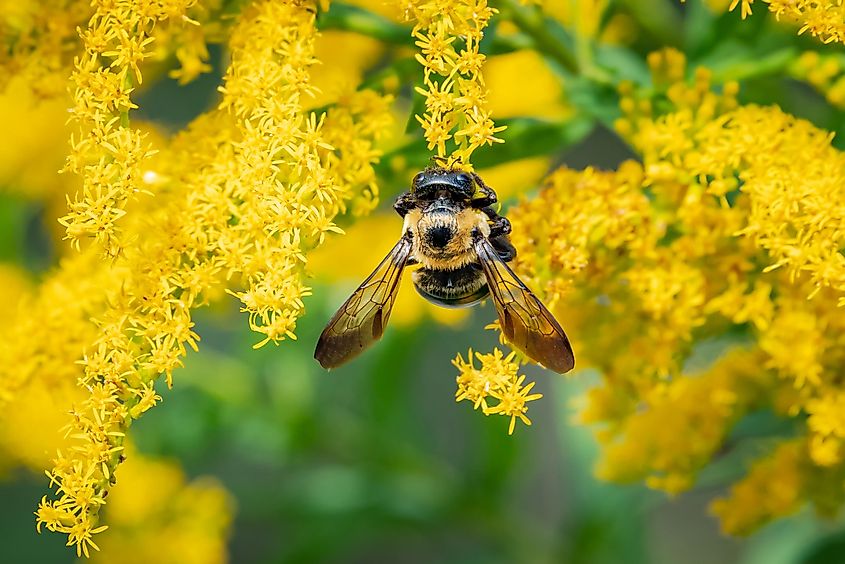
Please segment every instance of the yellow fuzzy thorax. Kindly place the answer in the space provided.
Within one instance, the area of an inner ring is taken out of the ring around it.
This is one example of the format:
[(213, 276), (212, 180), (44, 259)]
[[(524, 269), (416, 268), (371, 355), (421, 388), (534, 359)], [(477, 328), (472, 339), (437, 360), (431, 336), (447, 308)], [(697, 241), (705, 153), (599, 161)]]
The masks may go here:
[[(456, 269), (471, 263), (477, 262), (478, 258), (472, 244), (472, 234), (474, 229), (479, 229), (483, 236), (489, 236), (490, 230), (486, 216), (476, 209), (468, 208), (453, 214), (424, 214), (419, 210), (412, 210), (406, 215), (403, 229), (403, 233), (411, 232), (413, 244), (412, 250), (414, 259), (423, 267), (438, 270), (449, 270)], [(449, 226), (455, 234), (445, 247), (441, 249), (436, 249), (426, 244), (424, 233), (428, 230), (440, 226)]]

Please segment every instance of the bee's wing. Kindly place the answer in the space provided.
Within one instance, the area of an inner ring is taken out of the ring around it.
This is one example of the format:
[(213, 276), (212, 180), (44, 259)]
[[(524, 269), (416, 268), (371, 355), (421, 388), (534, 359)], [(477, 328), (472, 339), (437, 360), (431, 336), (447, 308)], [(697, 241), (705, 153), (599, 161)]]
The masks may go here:
[(570, 371), (574, 366), (575, 360), (569, 341), (563, 330), (550, 312), (513, 272), (499, 256), (487, 238), (479, 236), (473, 244), (484, 271), (492, 298), (498, 313), (502, 332), (508, 341), (535, 361), (561, 374)]
[(370, 275), (340, 307), (321, 334), (315, 350), (315, 359), (326, 369), (337, 367), (353, 358), (382, 336), (396, 297), (403, 270), (409, 258), (412, 246), (410, 236), (404, 236)]

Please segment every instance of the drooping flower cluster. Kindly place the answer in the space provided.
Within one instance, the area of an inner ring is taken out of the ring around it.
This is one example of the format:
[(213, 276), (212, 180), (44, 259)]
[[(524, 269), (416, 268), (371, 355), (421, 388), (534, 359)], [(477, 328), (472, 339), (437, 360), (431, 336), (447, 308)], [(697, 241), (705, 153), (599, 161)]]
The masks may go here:
[(504, 128), (495, 126), (489, 111), (485, 108), (487, 94), (481, 71), (486, 57), (478, 51), (484, 31), (495, 10), (484, 0), (437, 1), (429, 0), (410, 0), (405, 10), (415, 23), (412, 33), (420, 50), (416, 58), (423, 67), (423, 87), (416, 90), (425, 97), (425, 113), (416, 118), (422, 125), (429, 149), (436, 149), (438, 155), (468, 164), (474, 150), (486, 144), (501, 142), (495, 135)]
[[(531, 425), (531, 421), (526, 415), (528, 402), (543, 397), (540, 393), (531, 394), (534, 382), (524, 385), (525, 375), (518, 375), (519, 363), (515, 361), (515, 351), (505, 355), (496, 347), (491, 354), (474, 353), (470, 348), (466, 362), (460, 354), (451, 362), (459, 371), (456, 381), (458, 386), (456, 393), (456, 401), (469, 400), (475, 409), (481, 408), (485, 415), (495, 414), (510, 417), (508, 434), (513, 434), (517, 418), (527, 425)], [(480, 368), (475, 366), (476, 359), (481, 362)], [(498, 402), (490, 405), (488, 401)]]
[[(235, 293), (250, 316), (250, 326), (265, 337), (257, 346), (295, 337), (293, 331), (304, 306), (301, 298), (310, 293), (303, 283), (304, 251), (322, 243), (327, 233), (340, 231), (331, 220), (347, 207), (345, 202), (366, 192), (355, 204), (370, 210), (378, 194), (371, 164), (377, 156), (370, 141), (384, 128), (385, 99), (368, 92), (348, 96), (325, 116), (303, 116), (302, 104), (310, 89), (307, 70), (313, 63), (313, 16), (302, 20), (303, 7), (286, 3), (261, 6), (266, 11), (242, 16), (249, 24), (234, 30), (232, 42), (232, 63), (226, 76), (222, 108), (229, 109), (239, 128), (233, 151), (234, 170), (227, 170), (215, 164), (200, 170), (200, 175), (209, 174), (226, 198), (241, 203), (234, 226), (228, 226), (232, 219), (216, 210), (214, 220), (226, 236), (210, 248), (249, 249), (245, 254), (226, 256), (229, 277), (237, 271), (248, 285), (248, 290)], [(281, 53), (278, 64), (268, 66), (275, 53)], [(205, 208), (204, 196), (199, 196), (201, 208)], [(342, 146), (342, 154), (332, 150)], [(291, 25), (278, 26), (280, 21)]]
[[(706, 69), (697, 69), (692, 84), (685, 81), (684, 56), (670, 49), (650, 56), (654, 88), (638, 90), (622, 86), (620, 131), (643, 157), (643, 163), (627, 162), (615, 172), (556, 170), (538, 197), (512, 209), (513, 239), (518, 250), (517, 271), (556, 302), (561, 322), (568, 329), (582, 364), (599, 368), (605, 383), (590, 392), (582, 420), (603, 425), (597, 434), (604, 447), (599, 473), (611, 480), (645, 479), (649, 485), (674, 493), (691, 488), (698, 473), (730, 439), (731, 427), (751, 411), (768, 408), (783, 418), (796, 418), (803, 431), (796, 468), (802, 477), (791, 498), (817, 501), (823, 497), (813, 486), (845, 474), (845, 430), (840, 413), (842, 395), (837, 384), (845, 343), (845, 316), (841, 315), (843, 269), (845, 156), (830, 146), (830, 135), (773, 107), (737, 106), (735, 83), (713, 92)], [(735, 495), (714, 505), (727, 532), (742, 533), (800, 506), (797, 502), (757, 505), (759, 510), (749, 514), (746, 483), (776, 476), (755, 470), (733, 490)], [(694, 361), (703, 343), (710, 343), (719, 358), (710, 365)], [(785, 487), (780, 484), (750, 490), (764, 492)]]
[[(103, 309), (95, 313), (97, 339), (86, 344), (81, 382), (89, 395), (74, 407), (68, 433), (74, 444), (60, 452), (50, 476), (58, 499), (41, 501), (37, 520), (48, 529), (66, 533), (81, 555), (96, 547), (91, 537), (102, 530), (97, 517), (124, 456), (125, 433), (132, 422), (160, 400), (153, 384), (163, 374), (170, 385), (173, 371), (180, 366), (189, 346), (196, 351), (199, 337), (194, 331), (191, 310), (222, 296), (225, 289), (239, 298), (249, 315), (250, 326), (264, 337), (257, 345), (295, 337), (294, 328), (310, 289), (304, 284), (306, 253), (322, 242), (327, 232), (338, 231), (332, 220), (350, 201), (360, 213), (371, 209), (377, 196), (372, 165), (378, 154), (372, 147), (386, 120), (388, 99), (369, 91), (348, 94), (322, 116), (304, 113), (303, 104), (310, 91), (308, 68), (314, 62), (315, 8), (309, 0), (255, 1), (241, 13), (230, 39), (232, 60), (225, 77), (221, 107), (201, 117), (145, 163), (143, 174), (136, 164), (130, 183), (143, 182), (143, 195), (127, 203), (122, 231), (126, 236), (117, 248), (116, 259), (96, 266), (91, 275), (107, 269), (114, 290), (102, 296)], [(115, 180), (121, 191), (128, 179), (100, 178), (107, 191)], [(114, 232), (102, 242), (115, 242)]]

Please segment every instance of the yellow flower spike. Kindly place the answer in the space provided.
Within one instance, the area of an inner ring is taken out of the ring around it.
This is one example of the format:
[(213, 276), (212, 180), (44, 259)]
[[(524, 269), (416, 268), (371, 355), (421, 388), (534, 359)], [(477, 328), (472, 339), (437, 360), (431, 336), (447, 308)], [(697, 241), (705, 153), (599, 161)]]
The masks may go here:
[(445, 2), (432, 0), (408, 0), (405, 11), (415, 23), (412, 33), (420, 52), (415, 57), (424, 68), (424, 87), (416, 90), (426, 97), (426, 112), (416, 116), (422, 127), (429, 149), (435, 149), (439, 157), (451, 156), (469, 165), (471, 154), (480, 146), (503, 142), (495, 135), (505, 127), (495, 125), (486, 106), (486, 89), (480, 72), (486, 57), (479, 52), (479, 44), (489, 20), (497, 12), (483, 0), (449, 0)]
[[(88, 395), (75, 405), (68, 435), (73, 444), (59, 453), (50, 476), (56, 501), (43, 501), (38, 517), (48, 529), (63, 531), (82, 554), (89, 554), (105, 495), (118, 475), (128, 425), (160, 400), (153, 383), (162, 374), (168, 386), (188, 349), (198, 350), (200, 337), (193, 330), (192, 310), (226, 291), (241, 299), (251, 328), (262, 336), (261, 344), (295, 338), (295, 327), (311, 289), (304, 285), (306, 255), (336, 228), (332, 220), (351, 203), (360, 214), (374, 207), (377, 194), (373, 164), (380, 154), (372, 145), (388, 119), (390, 99), (369, 91), (347, 94), (323, 116), (305, 112), (302, 100), (311, 92), (307, 68), (314, 63), (315, 11), (308, 0), (264, 0), (246, 7), (232, 31), (230, 45), (232, 61), (226, 73), (221, 107), (200, 117), (158, 153), (144, 149), (143, 177), (159, 180), (143, 183), (153, 197), (136, 200), (131, 214), (115, 203), (120, 198), (110, 180), (126, 172), (119, 161), (135, 154), (140, 138), (126, 128), (120, 116), (104, 116), (90, 136), (79, 139), (71, 161), (84, 166), (80, 151), (107, 151), (93, 170), (97, 188), (86, 192), (96, 203), (96, 210), (84, 202), (71, 202), (71, 208), (87, 218), (108, 241), (118, 241), (114, 221), (121, 217), (122, 237), (113, 261), (96, 263), (81, 278), (88, 284), (97, 284), (99, 275), (108, 281), (91, 293), (93, 304), (81, 299), (83, 322), (95, 321), (66, 354), (76, 359), (83, 348), (89, 352), (68, 377), (78, 380)], [(150, 42), (127, 40), (124, 51), (110, 47), (111, 30), (95, 18), (90, 36), (112, 51), (124, 78), (132, 74)], [(127, 84), (113, 78), (111, 69), (99, 69), (89, 75), (128, 95)], [(70, 508), (74, 522), (59, 524), (53, 507)], [(78, 95), (89, 107), (113, 109), (92, 99), (88, 90), (79, 88)], [(13, 394), (17, 386), (12, 375), (1, 374), (0, 389)], [(78, 273), (65, 265), (59, 273), (60, 280)], [(17, 352), (0, 347), (3, 358)], [(165, 2), (161, 10), (178, 8)]]

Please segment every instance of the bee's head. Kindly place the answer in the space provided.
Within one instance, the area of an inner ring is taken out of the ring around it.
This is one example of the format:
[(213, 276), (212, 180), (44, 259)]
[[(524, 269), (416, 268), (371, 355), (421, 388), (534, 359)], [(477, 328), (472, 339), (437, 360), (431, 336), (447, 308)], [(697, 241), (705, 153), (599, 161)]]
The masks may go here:
[(412, 182), (411, 192), (421, 201), (439, 202), (444, 206), (462, 208), (469, 204), (475, 192), (476, 186), (472, 175), (459, 170), (451, 170), (438, 167), (430, 167), (416, 175)]

